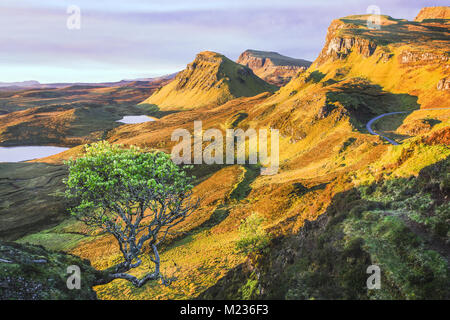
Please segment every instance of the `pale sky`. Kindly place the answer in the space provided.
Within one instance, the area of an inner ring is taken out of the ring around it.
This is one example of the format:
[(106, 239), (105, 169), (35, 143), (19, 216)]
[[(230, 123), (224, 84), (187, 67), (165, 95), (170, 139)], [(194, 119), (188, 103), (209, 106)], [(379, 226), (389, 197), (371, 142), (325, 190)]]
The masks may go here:
[[(369, 5), (379, 5), (382, 14), (412, 20), (423, 6), (448, 5), (448, 1), (404, 0), (318, 0), (314, 1), (290, 0), (120, 0), (0, 0), (0, 82), (37, 80), (43, 83), (58, 82), (98, 82), (156, 76), (175, 72), (184, 69), (187, 63), (191, 62), (199, 51), (208, 50), (219, 52), (234, 60), (246, 49), (274, 51), (293, 57), (314, 60), (323, 46), (327, 28), (332, 19), (354, 14), (365, 14)], [(81, 12), (80, 29), (71, 30), (67, 29), (67, 8), (71, 5), (77, 6)]]

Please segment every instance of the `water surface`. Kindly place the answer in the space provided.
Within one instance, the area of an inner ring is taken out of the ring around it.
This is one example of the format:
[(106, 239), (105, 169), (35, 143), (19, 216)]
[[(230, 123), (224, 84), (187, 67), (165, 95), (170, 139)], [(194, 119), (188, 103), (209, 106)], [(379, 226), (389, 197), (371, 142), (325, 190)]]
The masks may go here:
[(142, 115), (138, 116), (125, 116), (120, 120), (116, 121), (119, 122), (127, 124), (136, 124), (148, 122), (153, 121), (157, 120), (156, 119), (148, 116)]
[(66, 150), (68, 150), (68, 148), (49, 146), (18, 146), (16, 147), (0, 147), (0, 162), (18, 162), (36, 159), (46, 157), (57, 154)]

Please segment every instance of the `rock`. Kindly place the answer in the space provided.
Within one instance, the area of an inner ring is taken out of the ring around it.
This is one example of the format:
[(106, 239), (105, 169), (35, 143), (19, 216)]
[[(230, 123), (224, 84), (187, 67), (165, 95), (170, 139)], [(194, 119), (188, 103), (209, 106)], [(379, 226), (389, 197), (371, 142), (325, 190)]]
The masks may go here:
[(312, 62), (301, 59), (296, 59), (278, 54), (280, 53), (252, 50), (247, 50), (238, 57), (237, 63), (244, 65), (251, 69), (256, 75), (269, 83), (279, 86), (283, 86), (289, 82), (293, 77), (309, 68)]
[(331, 57), (334, 59), (343, 59), (347, 57), (353, 50), (361, 54), (366, 58), (372, 55), (377, 47), (375, 43), (369, 40), (360, 38), (351, 37), (349, 38), (337, 37), (331, 39), (327, 47), (326, 55)]
[(440, 80), (437, 85), (437, 90), (450, 90), (450, 78), (444, 78)]
[(442, 6), (438, 6), (436, 7), (428, 7), (422, 8), (418, 15), (416, 17), (414, 21), (421, 22), (428, 19), (450, 19), (450, 7)]
[(36, 259), (31, 261), (33, 262), (31, 263), (40, 264), (45, 264), (49, 262), (45, 259)]
[[(94, 300), (98, 298), (92, 287), (93, 287), (97, 278), (98, 271), (93, 268), (88, 261), (62, 252), (57, 252), (49, 251), (40, 246), (28, 245), (0, 241), (0, 254), (9, 260), (14, 259), (14, 265), (0, 259), (0, 300)], [(80, 268), (82, 278), (80, 290), (70, 290), (67, 286), (67, 266), (76, 265)]]
[(449, 56), (443, 53), (435, 52), (412, 51), (406, 50), (401, 53), (399, 57), (402, 64), (419, 63), (424, 63), (428, 64), (432, 62), (435, 63), (444, 63), (448, 61), (449, 61)]
[(330, 104), (327, 104), (323, 106), (316, 115), (315, 119), (318, 120), (324, 119), (325, 118), (336, 108), (334, 105)]

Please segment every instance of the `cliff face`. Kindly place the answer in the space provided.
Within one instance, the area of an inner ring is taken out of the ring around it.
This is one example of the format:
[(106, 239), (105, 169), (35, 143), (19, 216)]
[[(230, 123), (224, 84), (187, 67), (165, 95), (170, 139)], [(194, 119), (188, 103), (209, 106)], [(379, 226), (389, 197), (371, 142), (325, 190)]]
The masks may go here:
[[(449, 98), (447, 81), (450, 77), (450, 57), (448, 50), (450, 43), (450, 28), (448, 22), (442, 18), (446, 16), (442, 10), (424, 8), (419, 16), (428, 18), (421, 22), (413, 22), (402, 19), (397, 19), (387, 16), (380, 16), (380, 29), (371, 29), (367, 24), (370, 15), (356, 15), (334, 20), (329, 26), (324, 47), (309, 71), (322, 75), (321, 81), (325, 83), (333, 83), (356, 77), (364, 78), (376, 84), (393, 93), (407, 93), (417, 97), (422, 108), (431, 107), (444, 104)], [(440, 20), (426, 20), (434, 15), (441, 17)]]
[(305, 71), (311, 64), (311, 62), (303, 59), (296, 59), (281, 55), (275, 52), (270, 52), (251, 50), (247, 50), (241, 54), (236, 63), (238, 63), (248, 67), (258, 76), (269, 83), (279, 86), (283, 86), (288, 83), (291, 79), (299, 73)]
[(436, 6), (438, 7), (428, 7), (422, 8), (418, 15), (416, 17), (414, 21), (421, 22), (424, 20), (429, 19), (450, 19), (450, 7), (440, 6)]
[(142, 103), (145, 104), (154, 104), (165, 110), (172, 109), (189, 109), (196, 108), (208, 105), (215, 105), (222, 104), (232, 99), (239, 97), (253, 96), (263, 92), (275, 90), (275, 87), (271, 85), (259, 78), (248, 68), (233, 62), (224, 56), (218, 53), (206, 51), (199, 53), (193, 62), (187, 65), (186, 69), (179, 73), (172, 82), (162, 88)]

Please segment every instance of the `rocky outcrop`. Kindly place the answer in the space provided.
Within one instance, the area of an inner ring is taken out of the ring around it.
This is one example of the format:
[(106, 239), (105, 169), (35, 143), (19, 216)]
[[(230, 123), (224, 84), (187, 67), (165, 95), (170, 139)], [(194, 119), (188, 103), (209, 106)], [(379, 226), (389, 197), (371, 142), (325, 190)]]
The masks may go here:
[(438, 6), (436, 7), (428, 7), (422, 8), (418, 15), (416, 17), (414, 21), (421, 22), (428, 19), (450, 19), (450, 8), (448, 5), (447, 7), (443, 6)]
[(444, 78), (440, 80), (437, 85), (437, 90), (450, 90), (450, 78)]
[(356, 52), (362, 55), (366, 58), (372, 56), (377, 48), (377, 44), (373, 41), (366, 38), (360, 37), (342, 32), (343, 31), (353, 29), (352, 25), (348, 24), (341, 20), (334, 20), (330, 25), (327, 32), (326, 41), (325, 45), (316, 61), (319, 65), (328, 60), (331, 59), (332, 61), (346, 58), (351, 52)]
[(164, 110), (179, 109), (191, 109), (209, 105), (213, 106), (225, 103), (229, 100), (239, 97), (247, 97), (254, 96), (260, 93), (269, 91), (273, 92), (276, 88), (256, 76), (250, 68), (241, 65), (234, 62), (222, 55), (214, 52), (205, 51), (198, 54), (193, 62), (187, 65), (186, 69), (179, 73), (172, 82), (163, 87), (143, 102), (143, 104), (152, 104), (156, 105)]
[(377, 46), (375, 43), (370, 41), (366, 39), (342, 37), (336, 37), (331, 39), (327, 47), (327, 51), (326, 52), (327, 56), (331, 56), (335, 59), (342, 59), (348, 56), (352, 51), (356, 51), (366, 57), (371, 56), (374, 52)]
[(253, 70), (254, 73), (261, 78), (269, 83), (279, 86), (283, 86), (288, 83), (291, 79), (299, 73), (304, 71), (311, 65), (310, 61), (288, 57), (275, 52), (271, 52), (252, 50), (247, 50), (238, 57), (237, 63), (244, 65)]
[(400, 63), (404, 64), (419, 63), (445, 63), (450, 61), (450, 57), (447, 53), (434, 52), (414, 51), (406, 50), (401, 53), (399, 57)]
[[(0, 241), (0, 300), (96, 300), (97, 296), (93, 288), (98, 272), (90, 265), (89, 261), (81, 259), (72, 255), (59, 252), (54, 252), (46, 250), (41, 246), (27, 245)], [(70, 266), (77, 266), (80, 270), (82, 279), (80, 283), (80, 288), (75, 290), (69, 289), (67, 285), (67, 278), (72, 274), (68, 274), (67, 269)]]

